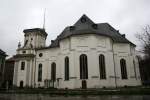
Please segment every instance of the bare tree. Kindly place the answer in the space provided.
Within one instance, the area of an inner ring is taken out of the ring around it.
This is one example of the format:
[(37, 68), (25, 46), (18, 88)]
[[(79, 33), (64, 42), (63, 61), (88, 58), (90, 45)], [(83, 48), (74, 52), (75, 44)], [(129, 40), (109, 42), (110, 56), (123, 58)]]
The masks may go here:
[(141, 32), (137, 33), (136, 35), (137, 39), (141, 42), (143, 47), (143, 51), (142, 51), (145, 55), (145, 59), (140, 60), (139, 64), (140, 66), (139, 65), (140, 69), (141, 77), (143, 85), (150, 85), (150, 25), (148, 25), (144, 27)]
[(142, 30), (142, 32), (136, 34), (136, 36), (142, 44), (143, 46), (143, 51), (145, 54), (147, 59), (150, 59), (150, 25), (145, 26)]

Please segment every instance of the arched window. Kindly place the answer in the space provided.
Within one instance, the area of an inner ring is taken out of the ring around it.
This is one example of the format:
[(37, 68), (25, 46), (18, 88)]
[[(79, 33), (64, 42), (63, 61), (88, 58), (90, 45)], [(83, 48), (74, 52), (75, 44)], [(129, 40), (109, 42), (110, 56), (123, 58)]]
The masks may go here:
[(65, 57), (65, 80), (69, 80), (69, 57)]
[(38, 69), (38, 82), (41, 82), (42, 80), (42, 64), (39, 64)]
[(125, 59), (121, 59), (120, 62), (121, 71), (121, 75), (122, 79), (127, 79), (127, 73), (126, 64), (126, 60)]
[(106, 79), (106, 74), (105, 63), (105, 59), (104, 55), (100, 54), (99, 57), (99, 65), (100, 75), (100, 79)]
[(53, 82), (56, 81), (56, 63), (54, 61), (51, 65), (51, 79)]
[(83, 55), (80, 55), (80, 79), (88, 79), (88, 67), (87, 56), (85, 54), (81, 54)]

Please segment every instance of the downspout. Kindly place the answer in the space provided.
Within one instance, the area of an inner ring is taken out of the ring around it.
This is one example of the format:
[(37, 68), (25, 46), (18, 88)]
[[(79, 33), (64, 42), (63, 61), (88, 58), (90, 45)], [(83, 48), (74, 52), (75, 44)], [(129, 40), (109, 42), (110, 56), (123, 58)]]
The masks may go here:
[(114, 54), (114, 44), (112, 44), (113, 56), (114, 68), (115, 81), (115, 85), (117, 89), (117, 83), (116, 70), (116, 66)]

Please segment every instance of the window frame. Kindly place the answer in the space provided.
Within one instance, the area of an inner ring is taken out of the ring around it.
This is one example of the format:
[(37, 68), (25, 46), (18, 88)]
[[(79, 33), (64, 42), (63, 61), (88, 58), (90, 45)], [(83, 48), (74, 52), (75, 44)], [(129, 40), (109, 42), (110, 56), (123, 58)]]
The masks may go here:
[(88, 58), (86, 54), (81, 54), (79, 58), (79, 63), (80, 61), (79, 65), (80, 63), (79, 67), (80, 65), (80, 79), (88, 79)]
[(42, 69), (43, 65), (40, 63), (38, 66), (38, 82), (42, 82)]
[(121, 58), (120, 61), (120, 65), (121, 73), (121, 77), (123, 80), (128, 79), (127, 68), (126, 60), (123, 58)]
[(70, 73), (69, 68), (69, 57), (67, 55), (64, 60), (64, 66), (65, 68), (64, 73), (65, 77), (64, 75), (64, 80), (67, 81), (69, 80), (69, 71)]
[(57, 63), (53, 62), (51, 64), (51, 79), (54, 83), (56, 80), (56, 64)]
[(100, 54), (99, 57), (99, 67), (100, 79), (106, 79), (106, 69), (105, 56), (102, 54)]

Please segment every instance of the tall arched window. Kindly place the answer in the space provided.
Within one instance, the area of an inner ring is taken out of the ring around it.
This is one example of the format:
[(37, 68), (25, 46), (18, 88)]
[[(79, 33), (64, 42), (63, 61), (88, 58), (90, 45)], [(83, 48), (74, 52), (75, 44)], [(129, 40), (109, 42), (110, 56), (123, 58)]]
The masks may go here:
[(100, 75), (100, 79), (106, 79), (106, 75), (105, 62), (105, 58), (103, 54), (100, 54), (99, 57), (99, 65)]
[(56, 63), (54, 61), (51, 65), (51, 79), (52, 81), (56, 81)]
[(80, 55), (80, 79), (88, 79), (88, 67), (87, 56), (85, 54), (81, 54), (83, 55)]
[(65, 57), (65, 80), (69, 80), (69, 57)]
[(127, 79), (127, 73), (126, 64), (126, 60), (125, 59), (121, 59), (120, 62), (121, 71), (121, 75), (122, 79)]
[(42, 64), (39, 64), (38, 69), (38, 82), (41, 82), (42, 80)]

